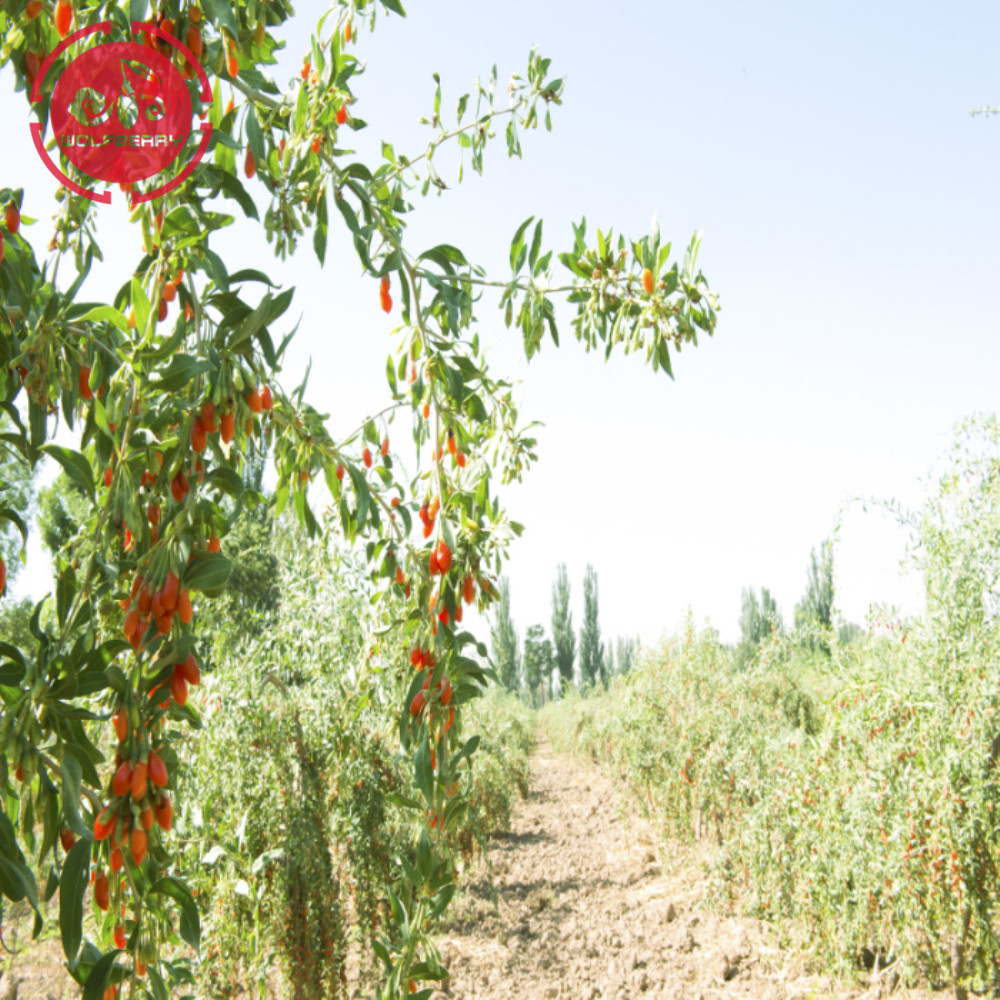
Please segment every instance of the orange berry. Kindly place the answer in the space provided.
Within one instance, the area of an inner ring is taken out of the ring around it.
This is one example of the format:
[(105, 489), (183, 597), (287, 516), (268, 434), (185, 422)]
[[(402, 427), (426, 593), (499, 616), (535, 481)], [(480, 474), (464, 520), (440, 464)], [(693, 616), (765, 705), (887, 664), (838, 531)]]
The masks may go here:
[(20, 213), (18, 207), (15, 202), (10, 202), (5, 209), (5, 223), (8, 230), (12, 235), (16, 235), (19, 229), (20, 221)]
[(372, 458), (371, 451), (366, 447), (363, 451), (362, 456), (363, 462), (367, 468), (372, 468)]
[(252, 389), (246, 396), (246, 401), (249, 408), (253, 413), (258, 414), (262, 411), (262, 404), (260, 394), (257, 389)]
[(308, 78), (311, 71), (311, 64), (310, 60), (306, 59), (300, 71), (300, 76), (304, 81)]
[(345, 44), (350, 42), (353, 34), (352, 21), (349, 19), (345, 26), (344, 33), (344, 40)]
[(653, 288), (653, 278), (651, 269), (647, 268), (642, 271), (642, 282), (646, 293), (651, 295)]
[(246, 153), (244, 167), (245, 174), (248, 179), (252, 179), (255, 175), (256, 169), (255, 159), (251, 150), (248, 149)]
[(175, 672), (171, 682), (171, 693), (175, 702), (181, 707), (185, 704), (188, 696), (187, 683), (184, 676)]
[(206, 429), (201, 417), (195, 417), (191, 426), (190, 439), (192, 450), (197, 453), (203, 452), (207, 445), (207, 436)]
[(97, 874), (94, 885), (94, 896), (95, 902), (99, 909), (106, 911), (109, 906), (109, 902), (108, 881), (105, 873), (102, 871)]
[(213, 533), (210, 537), (208, 545), (208, 551), (215, 553), (219, 553), (221, 550), (221, 542), (218, 536)]
[(175, 673), (179, 672), (184, 678), (189, 685), (196, 686), (200, 684), (200, 669), (193, 654), (189, 654), (185, 660), (178, 664)]
[(93, 392), (89, 384), (91, 372), (90, 366), (84, 365), (80, 369), (78, 379), (78, 385), (81, 397), (85, 400), (90, 400), (93, 396)]
[(163, 787), (167, 785), (169, 778), (168, 771), (161, 757), (153, 750), (149, 756), (148, 772), (149, 778), (153, 785), (159, 787)]
[(73, 16), (73, 9), (69, 2), (64, 2), (64, 0), (59, 0), (56, 7), (54, 15), (54, 23), (58, 34), (61, 39), (65, 38), (69, 32)]
[(186, 625), (191, 623), (193, 615), (192, 606), (188, 590), (184, 589), (180, 594), (178, 598), (177, 612), (182, 623)]
[(215, 405), (210, 401), (206, 401), (201, 408), (201, 419), (206, 432), (213, 433), (217, 431), (218, 427), (215, 420)]
[(140, 826), (132, 829), (130, 844), (130, 851), (133, 862), (137, 866), (141, 864), (146, 855), (148, 842), (146, 831)]
[(221, 417), (220, 424), (220, 435), (223, 442), (228, 443), (233, 440), (235, 432), (235, 416), (233, 412), (228, 412)]
[[(191, 24), (188, 28), (186, 39), (187, 45), (196, 59), (200, 61), (203, 49), (202, 38), (200, 30), (195, 24)], [(196, 20), (192, 15), (191, 20)], [(194, 8), (190, 13), (193, 15)]]
[(438, 544), (436, 551), (437, 563), (442, 574), (446, 574), (450, 567), (452, 559), (452, 554), (450, 548), (443, 539)]
[(137, 763), (132, 771), (130, 783), (131, 793), (133, 800), (137, 802), (141, 800), (145, 795), (147, 790), (147, 773), (148, 769), (147, 765), (141, 761)]
[(342, 463), (338, 463), (336, 470), (336, 477), (339, 481), (343, 481), (345, 474), (345, 468)]
[(167, 281), (164, 285), (161, 294), (161, 299), (166, 302), (172, 302), (176, 296), (177, 289), (175, 283), (171, 281)]
[(227, 45), (226, 69), (230, 77), (234, 78), (238, 77), (239, 67), (238, 59), (236, 53), (235, 43), (230, 38)]
[(158, 321), (162, 322), (167, 318), (168, 310), (167, 302), (161, 299), (158, 309)]
[(111, 852), (109, 862), (112, 871), (117, 872), (121, 871), (124, 866), (124, 859), (123, 854), (120, 848), (116, 847)]
[(336, 113), (336, 123), (339, 125), (343, 125), (347, 122), (348, 114), (346, 103), (340, 105)]
[(318, 154), (321, 148), (323, 140), (321, 136), (315, 136), (311, 143), (311, 150), (314, 154)]
[(29, 0), (26, 6), (26, 14), (29, 19), (33, 19), (36, 18), (43, 8), (42, 0)]
[(164, 794), (160, 803), (155, 808), (156, 821), (161, 828), (165, 831), (169, 831), (172, 823), (172, 806), (168, 797)]

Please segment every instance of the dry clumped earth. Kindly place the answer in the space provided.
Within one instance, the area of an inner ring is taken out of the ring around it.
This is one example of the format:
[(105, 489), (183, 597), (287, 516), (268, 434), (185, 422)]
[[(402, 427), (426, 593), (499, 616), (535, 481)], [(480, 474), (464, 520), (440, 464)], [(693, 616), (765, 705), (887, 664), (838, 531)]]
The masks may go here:
[[(587, 761), (555, 754), (545, 735), (541, 735), (532, 762), (532, 785), (528, 797), (515, 808), (510, 831), (492, 840), (485, 859), (469, 874), (438, 943), (451, 974), (434, 1000), (553, 1000), (573, 997), (588, 1000), (665, 997), (687, 1000), (846, 1000), (858, 997), (874, 1000), (879, 989), (808, 974), (805, 958), (781, 951), (774, 929), (759, 921), (722, 915), (705, 906), (710, 848), (659, 847), (655, 832), (605, 775)], [(18, 1000), (59, 1000), (80, 995), (63, 968), (58, 939), (26, 947), (0, 977), (0, 1000), (9, 1000), (12, 982), (18, 980)], [(906, 991), (906, 1000), (944, 1000), (944, 994)], [(354, 987), (354, 998), (366, 995)]]
[(515, 810), (510, 833), (493, 840), (485, 863), (469, 881), (438, 944), (452, 978), (443, 984), (443, 994), (453, 1000), (552, 1000), (571, 996), (586, 1000), (658, 997), (698, 1000), (751, 997), (769, 1000), (859, 997), (866, 988), (806, 973), (806, 962), (779, 949), (775, 931), (761, 921), (729, 918), (702, 907), (706, 894), (708, 849), (658, 848), (653, 829), (621, 796), (609, 778), (584, 761), (555, 754), (545, 736), (540, 736), (532, 764), (532, 787), (527, 799)]

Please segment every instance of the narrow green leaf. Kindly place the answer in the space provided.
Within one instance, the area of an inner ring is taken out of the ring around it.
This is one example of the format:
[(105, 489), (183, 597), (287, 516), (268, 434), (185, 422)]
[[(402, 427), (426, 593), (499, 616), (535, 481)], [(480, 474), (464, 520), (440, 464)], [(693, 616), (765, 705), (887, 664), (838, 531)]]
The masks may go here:
[(200, 943), (200, 918), (197, 906), (187, 886), (182, 882), (172, 877), (167, 877), (161, 879), (150, 888), (150, 894), (160, 894), (165, 895), (177, 902), (181, 909), (179, 925), (179, 929), (182, 939), (197, 950)]
[(83, 455), (76, 451), (65, 447), (53, 444), (47, 444), (38, 449), (54, 458), (63, 468), (70, 480), (95, 502), (95, 493), (92, 467)]
[(102, 1000), (105, 991), (110, 982), (117, 958), (122, 953), (119, 949), (115, 949), (101, 957), (91, 970), (87, 978), (84, 988), (82, 1000)]
[(60, 928), (63, 950), (70, 968), (75, 968), (82, 937), (82, 927), (85, 892), (89, 883), (90, 861), (92, 842), (88, 836), (77, 841), (69, 851), (64, 862), (60, 880), (59, 911)]
[(228, 559), (220, 554), (200, 551), (194, 553), (194, 560), (187, 566), (182, 575), (182, 580), (185, 586), (192, 590), (205, 591), (213, 591), (223, 586), (228, 579), (232, 569), (232, 564)]

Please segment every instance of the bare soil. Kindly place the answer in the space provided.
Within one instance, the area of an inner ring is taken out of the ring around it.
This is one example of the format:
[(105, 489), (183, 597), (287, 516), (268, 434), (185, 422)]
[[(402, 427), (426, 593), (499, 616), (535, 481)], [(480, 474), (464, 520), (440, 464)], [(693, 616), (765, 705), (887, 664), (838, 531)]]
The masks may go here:
[(545, 735), (540, 735), (532, 766), (532, 788), (514, 813), (511, 832), (492, 842), (485, 860), (457, 900), (439, 946), (452, 977), (443, 984), (443, 994), (455, 1000), (550, 1000), (567, 997), (607, 1000), (650, 996), (695, 1000), (752, 997), (764, 1000), (804, 1000), (822, 997), (857, 997), (866, 987), (808, 974), (805, 960), (779, 949), (774, 930), (758, 920), (729, 918), (704, 907), (710, 849), (659, 848), (653, 827), (626, 802), (610, 779), (587, 762), (555, 754)]
[[(587, 761), (555, 754), (545, 735), (540, 735), (532, 762), (532, 784), (527, 798), (515, 808), (510, 832), (496, 837), (482, 860), (468, 876), (437, 943), (451, 975), (434, 1000), (532, 1000), (670, 997), (679, 1000), (821, 1000), (875, 1000), (880, 984), (848, 983), (809, 972), (807, 957), (782, 951), (774, 929), (759, 921), (725, 916), (706, 906), (710, 847), (662, 846), (656, 832), (606, 775)], [(30, 943), (30, 916), (6, 909), (5, 942), (20, 952), (0, 960), (0, 1000), (12, 1000), (8, 992), (16, 981), (18, 1000), (67, 1000), (80, 994), (63, 967), (56, 918), (47, 922), (47, 941)], [(909, 1000), (945, 1000), (952, 994), (904, 991), (895, 995)], [(352, 975), (352, 995), (362, 996)]]

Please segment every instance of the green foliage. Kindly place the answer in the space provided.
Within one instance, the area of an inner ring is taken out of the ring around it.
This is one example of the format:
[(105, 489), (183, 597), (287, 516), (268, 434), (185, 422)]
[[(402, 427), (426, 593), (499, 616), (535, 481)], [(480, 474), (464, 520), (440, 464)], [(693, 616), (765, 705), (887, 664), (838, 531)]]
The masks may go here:
[(513, 692), (518, 688), (520, 676), (520, 658), (518, 646), (518, 634), (511, 617), (509, 580), (505, 577), (500, 580), (499, 587), (500, 599), (494, 609), (494, 619), (491, 633), (493, 662), (501, 684), (505, 690)]
[[(21, 454), (0, 437), (0, 556), (7, 568), (7, 588), (14, 581), (21, 566), (20, 555), (26, 539), (19, 529), (27, 526), (25, 518), (31, 512), (35, 497), (34, 471)], [(0, 434), (11, 431), (11, 420), (5, 412), (0, 411)]]
[(576, 640), (570, 608), (570, 585), (566, 564), (560, 564), (557, 568), (557, 574), (552, 591), (552, 612), (551, 621), (556, 663), (559, 673), (561, 690), (565, 692), (573, 685), (576, 650)]
[(830, 647), (827, 635), (833, 626), (834, 590), (833, 539), (824, 539), (818, 553), (814, 548), (810, 554), (810, 562), (805, 593), (795, 609), (795, 626), (802, 633), (811, 649), (818, 649), (829, 656)]
[(34, 608), (34, 602), (29, 598), (23, 598), (17, 602), (5, 597), (0, 603), (0, 635), (4, 641), (21, 648), (32, 643), (33, 639), (30, 630), (30, 621)]
[(584, 601), (584, 610), (579, 642), (581, 688), (585, 689), (593, 686), (600, 682), (606, 687), (608, 679), (599, 622), (598, 583), (596, 571), (588, 563), (583, 581)]
[(523, 667), (529, 703), (536, 707), (545, 701), (545, 693), (549, 688), (554, 667), (554, 660), (551, 641), (545, 637), (544, 625), (535, 624), (528, 627), (524, 640), (523, 653)]
[(617, 658), (617, 673), (624, 675), (628, 673), (632, 669), (639, 647), (639, 643), (637, 639), (624, 637), (619, 637), (616, 642)]
[(225, 554), (232, 566), (222, 598), (209, 610), (217, 640), (228, 638), (232, 643), (248, 635), (261, 635), (270, 624), (279, 602), (278, 561), (272, 546), (273, 518), (266, 506), (259, 505), (253, 508), (244, 508), (226, 538)]
[[(637, 354), (672, 376), (670, 352), (715, 330), (718, 303), (697, 265), (698, 237), (674, 260), (656, 225), (638, 241), (577, 225), (561, 252), (544, 244), (542, 222), (529, 217), (513, 234), (509, 276), (490, 276), (452, 244), (413, 245), (416, 191), (443, 190), (432, 153), (449, 142), (468, 152), (477, 173), (493, 137), (502, 133), (507, 156), (521, 156), (520, 135), (562, 102), (563, 82), (535, 50), (507, 88), (493, 80), (461, 98), (453, 116), (435, 93), (429, 138), (415, 154), (383, 142), (381, 159), (360, 161), (351, 135), (366, 124), (350, 112), (363, 65), (346, 42), (346, 27), (372, 32), (385, 14), (404, 15), (397, 0), (341, 0), (322, 15), (310, 38), (311, 72), (278, 82), (271, 73), (294, 11), (289, 3), (221, 2), (169, 10), (178, 34), (200, 33), (208, 88), (189, 77), (192, 99), (212, 127), (209, 155), (194, 163), (194, 143), (159, 175), (128, 187), (133, 237), (108, 252), (85, 174), (61, 156), (67, 174), (45, 263), (32, 236), (34, 191), (0, 186), (0, 205), (23, 210), (22, 228), (6, 223), (0, 272), (0, 408), (11, 423), (2, 447), (34, 468), (51, 456), (86, 502), (78, 512), (55, 496), (47, 512), (57, 558), (52, 589), (24, 647), (4, 645), (0, 662), (0, 787), (7, 797), (0, 851), (4, 895), (36, 905), (36, 886), (22, 846), (39, 866), (58, 865), (58, 832), (64, 824), (93, 841), (91, 863), (104, 874), (114, 858), (111, 842), (132, 829), (124, 882), (112, 878), (108, 914), (82, 926), (73, 887), (61, 912), (68, 969), (92, 1000), (110, 983), (162, 997), (187, 988), (200, 922), (177, 856), (188, 848), (163, 819), (137, 835), (135, 819), (165, 808), (164, 792), (138, 780), (115, 795), (113, 775), (140, 762), (151, 746), (172, 766), (203, 715), (187, 688), (200, 678), (197, 653), (208, 681), (236, 670), (258, 700), (265, 683), (283, 693), (270, 716), (248, 709), (250, 732), (302, 732), (302, 756), (271, 756), (236, 739), (227, 772), (213, 770), (221, 810), (227, 792), (250, 795), (254, 773), (276, 767), (299, 798), (317, 792), (330, 730), (312, 729), (294, 691), (311, 687), (319, 653), (339, 686), (320, 695), (346, 713), (377, 709), (399, 746), (420, 831), (391, 863), (392, 889), (376, 878), (384, 914), (375, 939), (379, 1000), (406, 995), (409, 978), (441, 978), (430, 931), (456, 889), (452, 838), (471, 807), (460, 785), (477, 749), (462, 717), (486, 686), (485, 645), (456, 624), (461, 583), (471, 576), (481, 613), (491, 605), (510, 543), (524, 529), (507, 516), (495, 486), (520, 480), (536, 457), (530, 424), (522, 424), (507, 381), (490, 372), (479, 334), (483, 284), (503, 286), (499, 305), (507, 325), (517, 324), (529, 360), (547, 335), (557, 344), (556, 304), (568, 301), (570, 328), (586, 348)], [(304, 232), (322, 264), (331, 228), (349, 236), (364, 276), (398, 332), (386, 362), (387, 400), (336, 439), (323, 414), (278, 378), (293, 331), (293, 288), (277, 288), (262, 268), (234, 269), (218, 254), (228, 227), (238, 234), (259, 227), (280, 258), (295, 252)], [(264, 582), (268, 568), (263, 522), (233, 526), (239, 509), (256, 504), (265, 450), (275, 469), (274, 516), (290, 511), (312, 539), (331, 533), (356, 550), (376, 631), (346, 624), (333, 647), (318, 607), (322, 577), (299, 580), (276, 601)], [(337, 915), (314, 914), (337, 872), (322, 809), (299, 800), (284, 846), (304, 853), (282, 870), (282, 911), (309, 955), (281, 952), (287, 973), (338, 933)], [(27, 99), (35, 69), (59, 41), (51, 17), (26, 18), (22, 4), (0, 5), (1, 79)], [(86, 48), (99, 22), (112, 25), (103, 41), (125, 41), (145, 4), (75, 5), (73, 21)], [(112, 301), (84, 302), (80, 295), (95, 258), (119, 273)], [(241, 645), (209, 610), (234, 570), (235, 626), (256, 646)], [(340, 951), (336, 944), (298, 990), (335, 990)], [(32, 112), (46, 133), (60, 56), (39, 80)], [(26, 535), (27, 502), (0, 495), (0, 523)], [(417, 463), (403, 475), (388, 443), (390, 424), (415, 446)], [(184, 802), (186, 771), (176, 766), (169, 789), (181, 820), (197, 827)], [(452, 554), (439, 577), (430, 572), (430, 536)], [(119, 913), (131, 928), (126, 950), (111, 946)], [(443, 459), (444, 429), (463, 450)], [(516, 658), (508, 656), (505, 683), (516, 685)], [(320, 481), (329, 518), (314, 513)], [(296, 626), (273, 635), (275, 618)], [(239, 103), (224, 111), (223, 88)]]
[(757, 653), (762, 642), (769, 637), (773, 630), (780, 632), (783, 623), (775, 601), (767, 588), (762, 588), (759, 600), (753, 587), (743, 589), (742, 593), (740, 622), (741, 638), (737, 648), (737, 662), (745, 667)]
[(792, 943), (808, 950), (831, 971), (848, 974), (875, 963), (892, 968), (902, 985), (984, 991), (995, 985), (1000, 925), (1000, 745), (996, 726), (1000, 713), (1000, 618), (992, 607), (1000, 555), (1000, 423), (981, 418), (962, 425), (936, 494), (915, 518), (914, 552), (925, 573), (929, 609), (921, 621), (906, 621), (882, 611), (873, 615), (868, 633), (845, 644), (830, 630), (830, 655), (812, 659), (797, 637), (772, 632), (746, 667), (729, 658), (712, 632), (689, 629), (612, 686), (611, 697), (546, 707), (542, 718), (558, 747), (589, 753), (618, 772), (666, 834), (688, 838), (711, 835), (719, 847), (712, 880), (715, 900), (782, 926)]
[(64, 472), (60, 472), (53, 482), (39, 491), (37, 524), (43, 544), (54, 557), (65, 551), (72, 556), (81, 554), (70, 552), (69, 547), (89, 518), (90, 508), (87, 497), (69, 478)]

